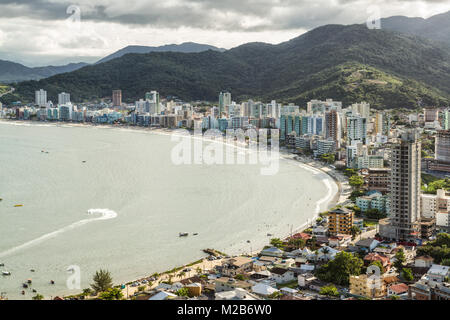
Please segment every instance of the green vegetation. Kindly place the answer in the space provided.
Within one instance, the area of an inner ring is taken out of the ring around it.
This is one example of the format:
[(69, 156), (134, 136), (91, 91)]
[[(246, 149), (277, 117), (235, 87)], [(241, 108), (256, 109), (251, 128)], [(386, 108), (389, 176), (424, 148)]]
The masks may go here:
[(283, 248), (284, 244), (283, 246), (283, 241), (278, 238), (274, 238), (270, 240), (270, 244), (275, 247), (279, 248)]
[(394, 266), (399, 272), (401, 270), (406, 260), (403, 249), (399, 249), (395, 255), (395, 259)]
[(185, 297), (189, 297), (189, 290), (186, 288), (180, 288), (180, 289), (176, 291), (176, 295)]
[(44, 298), (44, 296), (40, 294), (36, 294), (36, 295), (32, 297), (32, 300), (43, 300)]
[(431, 182), (428, 183), (426, 187), (424, 186), (422, 186), (422, 190), (424, 193), (431, 194), (436, 194), (438, 189), (450, 190), (450, 179), (448, 178), (444, 178), (446, 179), (439, 180), (435, 180)]
[(331, 286), (325, 286), (320, 289), (319, 293), (320, 295), (324, 295), (334, 297), (338, 297), (339, 295), (339, 293), (337, 289), (334, 285), (329, 285)]
[(381, 262), (379, 261), (374, 261), (369, 265), (373, 265), (377, 267), (378, 267), (379, 271), (380, 269), (381, 274), (384, 274), (386, 271)]
[(245, 279), (244, 275), (240, 274), (238, 274), (234, 277), (237, 281), (238, 280), (244, 281)]
[(363, 100), (375, 107), (416, 108), (420, 100), (424, 105), (443, 106), (448, 105), (450, 93), (450, 54), (446, 47), (407, 35), (381, 30), (369, 30), (363, 25), (327, 25), (313, 30), (299, 37), (278, 45), (251, 43), (223, 52), (207, 51), (199, 53), (155, 52), (147, 54), (130, 54), (104, 63), (88, 66), (72, 72), (60, 74), (38, 81), (27, 81), (18, 84), (15, 93), (4, 98), (9, 101), (33, 101), (34, 91), (44, 87), (48, 91), (48, 99), (55, 101), (58, 92), (70, 92), (73, 101), (80, 102), (111, 96), (111, 90), (118, 88), (122, 89), (124, 102), (132, 102), (144, 96), (149, 83), (164, 96), (175, 95), (186, 101), (202, 100), (217, 101), (217, 94), (222, 90), (230, 90), (237, 101), (250, 98), (265, 100), (275, 99), (283, 103), (292, 102), (301, 105), (312, 99), (324, 99), (330, 96), (346, 105)]
[(438, 264), (447, 259), (450, 259), (450, 234), (446, 233), (441, 233), (437, 235), (436, 240), (428, 243), (424, 246), (419, 247), (417, 250), (417, 256), (428, 255), (433, 257), (435, 263), (439, 263)]
[(384, 212), (382, 212), (375, 208), (371, 208), (373, 209), (369, 209), (363, 214), (369, 219), (378, 220), (383, 219), (387, 217), (387, 214)]
[(123, 298), (123, 294), (120, 288), (110, 288), (105, 291), (101, 293), (100, 292), (99, 299), (104, 300), (120, 300)]
[(330, 282), (339, 285), (348, 285), (350, 275), (360, 275), (363, 265), (363, 260), (359, 258), (354, 256), (350, 253), (343, 251), (337, 254), (334, 260), (330, 261), (318, 269), (316, 274), (319, 279), (326, 282)]
[(349, 178), (349, 185), (358, 190), (363, 186), (364, 182), (364, 178), (358, 175), (354, 175)]
[(111, 288), (112, 288), (113, 284), (111, 275), (109, 271), (104, 270), (100, 269), (100, 270), (96, 272), (93, 278), (94, 283), (90, 285), (94, 291), (98, 293), (99, 292), (103, 292)]
[(335, 161), (335, 154), (332, 154), (329, 153), (321, 155), (321, 160), (329, 164), (333, 164)]
[(410, 268), (403, 268), (401, 273), (401, 277), (405, 280), (408, 281), (412, 281), (414, 279), (412, 271)]

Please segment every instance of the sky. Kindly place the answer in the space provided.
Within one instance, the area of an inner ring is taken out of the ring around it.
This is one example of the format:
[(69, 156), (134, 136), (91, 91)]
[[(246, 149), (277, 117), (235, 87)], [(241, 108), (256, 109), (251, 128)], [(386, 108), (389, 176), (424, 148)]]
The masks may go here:
[(22, 63), (28, 66), (59, 65), (71, 62), (93, 62), (128, 45), (141, 45), (156, 46), (173, 43), (177, 44), (189, 41), (213, 45), (228, 49), (244, 43), (258, 41), (276, 44), (296, 37), (316, 27), (328, 24), (346, 24), (363, 23), (373, 16), (387, 17), (397, 15), (426, 18), (450, 10), (450, 0), (238, 0), (76, 0), (72, 1), (58, 0), (0, 0), (0, 59)]

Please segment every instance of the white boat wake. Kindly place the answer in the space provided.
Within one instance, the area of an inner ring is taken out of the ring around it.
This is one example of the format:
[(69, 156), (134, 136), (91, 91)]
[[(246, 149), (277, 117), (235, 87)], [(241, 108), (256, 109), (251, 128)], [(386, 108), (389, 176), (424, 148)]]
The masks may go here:
[(108, 209), (90, 209), (86, 212), (90, 215), (100, 214), (100, 216), (81, 220), (62, 228), (44, 235), (35, 239), (29, 241), (23, 244), (0, 253), (0, 258), (1, 258), (16, 252), (30, 247), (40, 243), (44, 241), (55, 237), (65, 232), (79, 227), (91, 222), (96, 221), (113, 219), (117, 217), (117, 213), (115, 211)]

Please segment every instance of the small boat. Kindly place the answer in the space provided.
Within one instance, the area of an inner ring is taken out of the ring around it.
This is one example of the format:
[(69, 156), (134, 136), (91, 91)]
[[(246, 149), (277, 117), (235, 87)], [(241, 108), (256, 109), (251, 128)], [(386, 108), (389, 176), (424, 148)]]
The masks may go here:
[(23, 282), (23, 286), (22, 284), (23, 288), (28, 288), (28, 284), (24, 283)]
[(188, 236), (188, 233), (184, 233), (186, 232), (182, 233), (179, 233), (179, 237), (184, 237)]
[(0, 267), (3, 267), (4, 265), (4, 263), (0, 263)]
[(35, 293), (37, 292), (36, 289), (32, 289), (32, 292)]
[(56, 283), (52, 280), (51, 279), (50, 284), (54, 285)]
[(250, 243), (252, 241), (248, 240), (247, 239), (247, 243)]
[(14, 207), (23, 207), (23, 205), (21, 204), (18, 204), (14, 205)]
[(272, 234), (268, 233), (267, 236), (274, 236)]
[(2, 271), (2, 275), (7, 276), (11, 275), (12, 274), (8, 271)]
[(35, 269), (31, 269), (30, 272), (35, 272)]
[(193, 233), (193, 237), (194, 236), (198, 235), (198, 233)]
[(25, 295), (25, 291), (23, 289), (21, 293), (23, 295)]
[(27, 279), (27, 283), (30, 284), (32, 283), (32, 280), (31, 279)]
[(86, 161), (82, 161), (82, 163), (86, 163)]

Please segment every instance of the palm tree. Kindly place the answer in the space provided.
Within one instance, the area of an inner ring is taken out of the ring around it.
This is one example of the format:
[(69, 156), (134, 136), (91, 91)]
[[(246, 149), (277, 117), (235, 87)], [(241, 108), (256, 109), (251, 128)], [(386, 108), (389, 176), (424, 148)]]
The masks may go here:
[(111, 275), (109, 271), (100, 269), (100, 270), (96, 272), (93, 278), (94, 283), (92, 284), (91, 285), (95, 292), (103, 292), (110, 288), (112, 288), (113, 284)]

